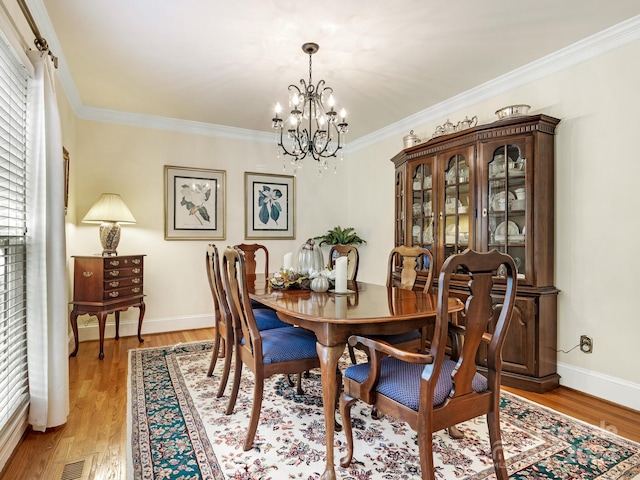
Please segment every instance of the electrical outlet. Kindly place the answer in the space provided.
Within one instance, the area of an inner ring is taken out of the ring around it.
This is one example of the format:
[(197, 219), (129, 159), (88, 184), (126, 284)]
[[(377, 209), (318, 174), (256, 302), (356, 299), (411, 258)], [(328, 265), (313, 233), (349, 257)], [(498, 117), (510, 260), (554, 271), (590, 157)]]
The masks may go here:
[(580, 349), (583, 353), (587, 353), (589, 354), (593, 352), (593, 341), (591, 337), (585, 335), (581, 335), (580, 340)]

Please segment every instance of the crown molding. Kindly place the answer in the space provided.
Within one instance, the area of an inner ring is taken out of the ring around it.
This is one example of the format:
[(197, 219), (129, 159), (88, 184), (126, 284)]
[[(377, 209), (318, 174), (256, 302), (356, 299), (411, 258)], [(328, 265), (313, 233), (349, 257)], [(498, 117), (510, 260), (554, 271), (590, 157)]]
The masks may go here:
[(389, 138), (404, 134), (416, 126), (440, 119), (452, 112), (458, 111), (516, 88), (556, 73), (630, 43), (640, 40), (640, 15), (638, 15), (553, 53), (489, 81), (381, 129), (351, 142), (349, 146), (352, 151), (367, 147)]
[[(612, 50), (640, 39), (640, 14), (521, 67), (446, 100), (376, 131), (349, 142), (349, 151), (353, 152), (392, 137), (404, 134), (415, 126), (428, 123), (444, 117), (451, 112), (458, 111), (518, 87), (540, 79), (563, 70)], [(63, 52), (45, 8), (41, 0), (26, 0), (31, 12), (43, 35), (47, 40), (53, 52), (60, 60), (57, 76), (70, 104), (76, 115), (80, 119), (119, 124), (144, 128), (152, 128), (208, 136), (269, 143), (273, 142), (273, 133), (183, 120), (173, 118), (125, 112), (83, 105), (68, 68)]]
[(101, 108), (96, 107), (82, 106), (76, 113), (79, 119), (152, 129), (165, 130), (198, 135), (258, 142), (274, 143), (274, 133), (239, 128), (160, 116), (141, 114)]

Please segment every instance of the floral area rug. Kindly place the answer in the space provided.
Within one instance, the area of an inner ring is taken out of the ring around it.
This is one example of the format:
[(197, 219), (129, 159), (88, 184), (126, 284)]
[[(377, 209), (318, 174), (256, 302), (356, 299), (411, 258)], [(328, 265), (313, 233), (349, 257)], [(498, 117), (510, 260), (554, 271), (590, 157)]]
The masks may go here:
[[(178, 480), (225, 479), (318, 479), (324, 470), (325, 456), (325, 440), (319, 371), (313, 371), (303, 383), (305, 395), (298, 395), (281, 374), (266, 380), (260, 420), (253, 448), (245, 453), (242, 448), (251, 409), (254, 374), (245, 369), (235, 410), (232, 415), (224, 416), (231, 380), (223, 397), (215, 398), (222, 364), (219, 360), (212, 378), (206, 376), (210, 359), (212, 343), (191, 343), (169, 347), (131, 350), (129, 358), (128, 429), (129, 455), (128, 478)], [(640, 479), (640, 445), (535, 404), (503, 391), (501, 410), (502, 435), (511, 479)], [(387, 416), (380, 420), (372, 420), (368, 406), (359, 401), (352, 409), (355, 447), (354, 462), (346, 469), (336, 466), (337, 477), (346, 480), (401, 479), (420, 479), (417, 435), (404, 423)], [(458, 425), (465, 435), (463, 440), (452, 440), (444, 431), (434, 435), (434, 454), (437, 479), (495, 479), (484, 416)], [(336, 461), (347, 451), (343, 432), (335, 432)], [(348, 367), (348, 358), (345, 354), (340, 367)]]

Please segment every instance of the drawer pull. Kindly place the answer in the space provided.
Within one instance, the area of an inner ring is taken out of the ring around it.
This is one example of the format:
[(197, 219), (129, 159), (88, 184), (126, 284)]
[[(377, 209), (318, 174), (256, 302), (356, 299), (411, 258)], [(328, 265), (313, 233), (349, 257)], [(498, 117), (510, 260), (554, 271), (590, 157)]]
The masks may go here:
[(109, 283), (109, 286), (113, 288), (118, 287), (120, 282), (118, 281), (114, 281)]
[(93, 276), (93, 272), (90, 271), (86, 271), (82, 273), (83, 277), (88, 278), (92, 276)]
[(133, 268), (132, 271), (133, 273), (137, 274), (141, 272), (141, 269), (139, 268)]
[(117, 270), (113, 270), (115, 271), (110, 271), (109, 274), (110, 276), (115, 277), (119, 276), (119, 271)]
[(134, 259), (133, 258), (132, 263), (138, 265), (141, 263), (141, 260), (139, 259)]
[(119, 265), (119, 261), (117, 260), (111, 260), (109, 263), (109, 265), (114, 266), (114, 267)]
[(140, 278), (133, 278), (132, 281), (132, 283), (137, 284), (138, 284), (142, 281), (141, 280)]
[(109, 293), (109, 297), (114, 298), (119, 296), (119, 292), (117, 291), (113, 292), (111, 292)]
[(133, 293), (138, 293), (142, 290), (138, 287), (134, 287), (132, 290)]

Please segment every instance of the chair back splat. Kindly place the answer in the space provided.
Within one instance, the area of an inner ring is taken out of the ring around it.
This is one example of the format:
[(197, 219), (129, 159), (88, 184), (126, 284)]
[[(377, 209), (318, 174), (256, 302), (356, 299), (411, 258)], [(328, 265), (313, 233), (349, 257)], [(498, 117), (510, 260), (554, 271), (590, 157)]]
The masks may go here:
[(265, 278), (269, 273), (269, 252), (265, 245), (255, 243), (257, 244), (238, 244), (233, 247), (240, 249), (244, 254), (245, 260), (244, 264), (247, 274), (257, 274), (258, 259), (258, 254), (261, 250), (263, 253), (263, 257), (261, 261), (264, 267)]
[[(428, 249), (421, 247), (397, 246), (389, 254), (388, 264), (387, 287), (397, 286), (404, 289), (413, 290), (422, 288), (426, 292), (430, 290), (433, 279), (433, 258), (431, 253)], [(418, 277), (418, 273), (422, 273), (421, 278)]]
[[(350, 409), (357, 399), (365, 401), (381, 412), (406, 421), (418, 434), (419, 451), (423, 479), (435, 479), (431, 437), (435, 431), (451, 427), (481, 415), (486, 415), (490, 447), (497, 479), (504, 480), (508, 478), (503, 452), (499, 419), (502, 350), (514, 306), (516, 290), (516, 268), (512, 257), (494, 250), (482, 254), (468, 249), (462, 253), (449, 257), (443, 265), (438, 284), (438, 307), (434, 334), (428, 353), (410, 353), (383, 342), (359, 336), (350, 336), (349, 345), (361, 343), (370, 350), (370, 362), (352, 366), (345, 371), (344, 391), (339, 402), (348, 446), (347, 455), (340, 461), (343, 468), (350, 464), (353, 454)], [(465, 306), (462, 325), (451, 323), (448, 309), (451, 277), (468, 274), (468, 296)], [(500, 298), (491, 294), (497, 277), (505, 285), (504, 296)], [(477, 358), (485, 358), (479, 352), (486, 352), (486, 377), (478, 373)], [(506, 275), (498, 274), (504, 270)]]

